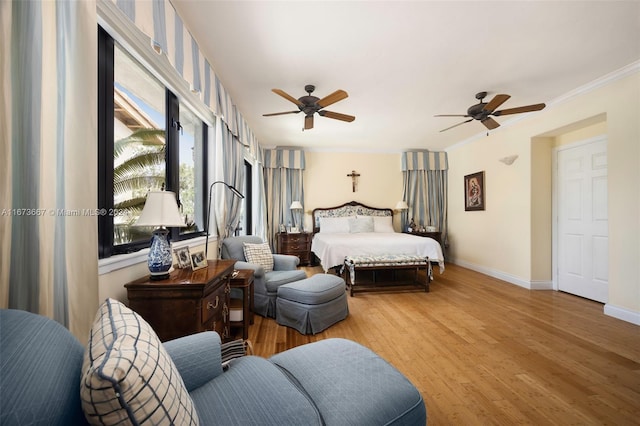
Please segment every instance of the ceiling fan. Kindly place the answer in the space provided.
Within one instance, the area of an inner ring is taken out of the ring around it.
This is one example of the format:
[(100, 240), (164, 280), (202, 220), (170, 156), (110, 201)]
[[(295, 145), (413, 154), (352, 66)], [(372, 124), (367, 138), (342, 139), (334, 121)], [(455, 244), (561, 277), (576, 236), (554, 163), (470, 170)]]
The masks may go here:
[(472, 117), (467, 120), (444, 129), (439, 132), (445, 131), (474, 120), (478, 120), (490, 130), (495, 129), (501, 125), (497, 122), (490, 116), (500, 116), (542, 110), (546, 105), (542, 103), (495, 111), (500, 106), (510, 98), (510, 95), (504, 94), (497, 94), (492, 100), (487, 103), (482, 100), (487, 96), (487, 92), (478, 92), (475, 97), (481, 102), (468, 108), (466, 115), (435, 115), (435, 117)]
[(348, 93), (343, 90), (338, 90), (321, 99), (311, 95), (315, 89), (315, 85), (306, 85), (305, 90), (308, 94), (297, 99), (280, 89), (272, 89), (272, 91), (293, 103), (297, 105), (300, 110), (265, 114), (262, 116), (272, 116), (304, 112), (305, 116), (304, 126), (304, 130), (312, 129), (314, 125), (314, 114), (317, 113), (321, 116), (348, 122), (355, 121), (355, 116), (324, 110), (324, 108), (348, 97)]

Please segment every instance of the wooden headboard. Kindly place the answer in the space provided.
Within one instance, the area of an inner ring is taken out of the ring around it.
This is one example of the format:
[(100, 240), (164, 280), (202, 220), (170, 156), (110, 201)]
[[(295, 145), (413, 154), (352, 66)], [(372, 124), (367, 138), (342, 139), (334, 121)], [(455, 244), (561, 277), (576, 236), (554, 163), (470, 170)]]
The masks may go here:
[(365, 205), (355, 201), (351, 201), (338, 206), (323, 208), (317, 208), (312, 211), (312, 216), (314, 229), (313, 232), (315, 233), (319, 232), (320, 226), (320, 222), (319, 224), (320, 217), (344, 217), (360, 215), (361, 216), (393, 216), (393, 210), (389, 208), (376, 208)]

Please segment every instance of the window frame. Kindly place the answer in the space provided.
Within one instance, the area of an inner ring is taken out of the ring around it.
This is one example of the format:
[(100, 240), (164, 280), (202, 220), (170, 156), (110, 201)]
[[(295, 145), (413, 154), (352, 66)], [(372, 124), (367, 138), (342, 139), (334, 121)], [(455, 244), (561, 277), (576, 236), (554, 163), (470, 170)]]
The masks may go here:
[[(115, 118), (114, 109), (114, 57), (116, 40), (102, 26), (98, 24), (98, 121), (97, 125), (98, 131), (98, 208), (108, 213), (114, 211), (114, 122)], [(175, 92), (161, 80), (165, 90), (165, 139), (167, 143), (165, 165), (165, 189), (176, 193), (177, 202), (180, 203), (179, 184), (179, 147), (180, 135), (179, 110), (180, 100)], [(103, 259), (115, 255), (135, 252), (150, 247), (150, 240), (138, 241), (118, 245), (114, 245), (114, 223), (112, 214), (98, 215), (98, 226), (99, 258)], [(208, 162), (208, 143), (209, 125), (202, 119), (203, 163), (202, 172), (202, 194), (206, 193)], [(206, 235), (203, 222), (202, 230), (181, 234), (178, 227), (170, 227), (170, 240), (175, 241), (188, 240)], [(207, 201), (203, 196), (202, 205), (202, 217), (206, 217)], [(155, 75), (154, 70), (140, 63), (148, 71)]]

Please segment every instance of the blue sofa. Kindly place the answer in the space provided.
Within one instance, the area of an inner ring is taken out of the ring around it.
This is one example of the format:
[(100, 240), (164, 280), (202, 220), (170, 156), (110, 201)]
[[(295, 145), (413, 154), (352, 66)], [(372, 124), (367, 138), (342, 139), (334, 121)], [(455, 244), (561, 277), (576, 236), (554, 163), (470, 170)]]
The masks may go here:
[[(226, 370), (222, 367), (219, 336), (213, 332), (203, 332), (160, 344), (157, 349), (168, 354), (172, 361), (161, 380), (164, 389), (168, 384), (184, 385), (187, 402), (179, 408), (194, 407), (191, 421), (170, 419), (155, 409), (146, 414), (146, 421), (140, 421), (139, 416), (143, 409), (129, 404), (125, 412), (121, 406), (127, 405), (124, 375), (112, 384), (118, 391), (110, 402), (125, 416), (124, 424), (281, 425), (426, 425), (426, 409), (420, 393), (401, 373), (366, 347), (345, 339), (328, 339), (290, 349), (267, 359), (254, 356), (246, 356), (234, 359)], [(107, 339), (131, 332), (122, 328), (106, 333), (95, 324), (99, 321), (111, 326), (143, 319), (116, 301), (107, 301), (98, 313), (87, 349), (59, 323), (45, 317), (19, 310), (0, 310), (0, 424), (7, 426), (18, 425), (86, 425), (88, 416), (94, 423), (108, 419), (94, 417), (86, 407), (104, 402), (94, 394), (87, 398), (86, 388), (97, 376), (86, 378), (87, 366), (93, 358), (103, 368), (107, 363), (93, 345), (94, 341)], [(133, 334), (134, 346), (144, 340), (153, 343), (153, 336), (138, 328)], [(127, 341), (121, 341), (119, 346), (110, 346), (107, 353), (126, 350)], [(135, 350), (135, 356), (145, 356), (153, 352), (142, 347)], [(122, 370), (123, 362), (118, 362), (120, 374), (132, 375), (131, 368)], [(160, 358), (153, 356), (146, 358), (146, 363)], [(179, 374), (166, 374), (174, 368)], [(154, 390), (154, 398), (162, 393)]]

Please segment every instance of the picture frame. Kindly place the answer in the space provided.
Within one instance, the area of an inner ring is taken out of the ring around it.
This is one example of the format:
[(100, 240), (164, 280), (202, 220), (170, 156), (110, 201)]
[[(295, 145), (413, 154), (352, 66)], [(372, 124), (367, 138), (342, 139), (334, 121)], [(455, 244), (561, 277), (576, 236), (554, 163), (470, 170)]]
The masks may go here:
[(301, 232), (297, 226), (293, 226), (289, 229), (288, 233), (292, 234), (296, 234)]
[(484, 171), (482, 171), (464, 176), (464, 187), (465, 211), (481, 211), (485, 210), (485, 187), (484, 182), (485, 180)]
[(192, 270), (194, 271), (207, 267), (207, 260), (204, 251), (200, 251), (192, 253), (191, 254), (191, 262)]
[(191, 258), (188, 247), (183, 247), (181, 248), (177, 248), (173, 250), (177, 260), (177, 267), (181, 269), (191, 267)]

